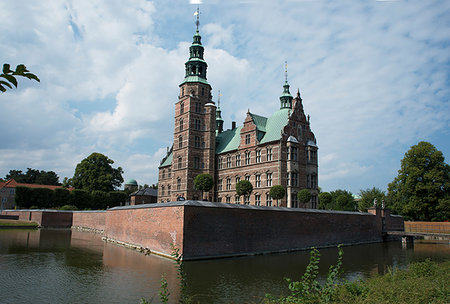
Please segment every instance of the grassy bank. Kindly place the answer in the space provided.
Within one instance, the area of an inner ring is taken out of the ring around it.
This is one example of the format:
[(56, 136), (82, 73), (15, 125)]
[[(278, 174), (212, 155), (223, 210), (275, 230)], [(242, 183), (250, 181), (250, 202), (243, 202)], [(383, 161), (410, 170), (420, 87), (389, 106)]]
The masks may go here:
[(436, 263), (430, 260), (410, 264), (407, 269), (390, 269), (385, 275), (375, 275), (364, 280), (353, 282), (339, 280), (338, 275), (340, 271), (340, 257), (336, 266), (331, 267), (326, 283), (322, 285), (317, 282), (317, 275), (318, 255), (312, 254), (310, 264), (300, 281), (294, 281), (288, 280), (290, 295), (278, 297), (267, 295), (263, 303), (268, 304), (293, 304), (302, 303), (313, 304), (332, 303), (355, 304), (403, 303), (411, 304), (434, 303), (438, 304), (450, 303), (450, 261)]
[(0, 220), (0, 228), (22, 228), (20, 227), (29, 228), (36, 228), (39, 226), (38, 223), (30, 221), (15, 220), (1, 219)]
[(355, 304), (362, 303), (366, 304), (385, 303), (406, 303), (411, 304), (418, 303), (450, 303), (450, 261), (438, 264), (428, 260), (424, 262), (414, 263), (409, 265), (408, 269), (402, 270), (391, 270), (384, 275), (375, 276), (363, 281), (342, 284), (337, 287), (336, 294), (334, 300), (337, 303), (350, 303)]

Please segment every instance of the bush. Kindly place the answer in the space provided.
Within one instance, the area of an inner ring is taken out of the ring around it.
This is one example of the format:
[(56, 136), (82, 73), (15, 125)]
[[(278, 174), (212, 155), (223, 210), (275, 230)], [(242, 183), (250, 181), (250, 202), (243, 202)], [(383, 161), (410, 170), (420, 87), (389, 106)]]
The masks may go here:
[(71, 191), (70, 196), (70, 201), (69, 199), (70, 205), (76, 206), (79, 210), (88, 209), (92, 208), (91, 197), (90, 193), (87, 191), (78, 189), (74, 189), (76, 190)]
[(15, 201), (16, 205), (21, 207), (24, 208), (30, 208), (32, 204), (29, 198), (30, 198), (30, 188), (21, 186), (17, 186), (15, 192)]
[(106, 208), (108, 205), (110, 199), (108, 193), (107, 193), (103, 191), (95, 190), (91, 192), (92, 208), (95, 209), (106, 209)]
[(60, 206), (59, 210), (78, 210), (78, 208), (76, 206), (72, 205), (65, 205), (61, 207)]
[(62, 188), (58, 188), (54, 190), (54, 206), (63, 206), (68, 204), (70, 199), (70, 191), (66, 189)]
[(119, 206), (127, 201), (128, 197), (127, 193), (126, 193), (122, 191), (112, 191), (110, 192), (109, 193), (109, 207)]
[(42, 209), (54, 207), (54, 198), (53, 200), (54, 191), (50, 189), (46, 188), (32, 188), (30, 189), (31, 195), (31, 202), (39, 208)]

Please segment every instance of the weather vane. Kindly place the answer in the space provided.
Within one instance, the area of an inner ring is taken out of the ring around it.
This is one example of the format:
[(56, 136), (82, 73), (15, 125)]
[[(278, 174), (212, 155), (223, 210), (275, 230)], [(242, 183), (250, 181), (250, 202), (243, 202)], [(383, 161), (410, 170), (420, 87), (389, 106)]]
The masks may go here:
[(218, 108), (220, 108), (220, 98), (222, 95), (220, 92), (220, 90), (218, 90)]
[(285, 61), (285, 80), (287, 83), (288, 73), (288, 69), (287, 71), (288, 68), (287, 61)]
[(199, 9), (199, 6), (198, 6), (196, 11), (194, 12), (194, 16), (196, 16), (196, 20), (197, 19), (195, 23), (197, 28), (197, 32), (198, 31), (199, 23), (200, 25), (199, 18), (200, 13)]

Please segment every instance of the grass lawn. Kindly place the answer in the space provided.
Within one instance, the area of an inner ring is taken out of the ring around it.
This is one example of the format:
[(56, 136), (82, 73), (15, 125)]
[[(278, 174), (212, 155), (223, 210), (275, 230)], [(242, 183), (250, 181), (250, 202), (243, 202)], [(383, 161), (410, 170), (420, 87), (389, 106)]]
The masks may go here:
[(19, 227), (36, 228), (39, 226), (36, 222), (19, 220), (0, 219), (0, 228), (3, 227)]

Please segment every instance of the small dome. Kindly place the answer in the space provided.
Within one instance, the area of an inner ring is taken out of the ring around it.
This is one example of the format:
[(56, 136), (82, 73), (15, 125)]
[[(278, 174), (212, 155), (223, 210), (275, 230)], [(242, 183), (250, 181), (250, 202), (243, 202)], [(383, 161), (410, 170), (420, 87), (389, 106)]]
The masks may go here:
[(293, 136), (289, 136), (289, 139), (288, 137), (287, 142), (291, 142), (298, 143), (298, 140)]
[(136, 180), (134, 179), (130, 179), (126, 181), (125, 185), (131, 185), (138, 186), (138, 184)]

